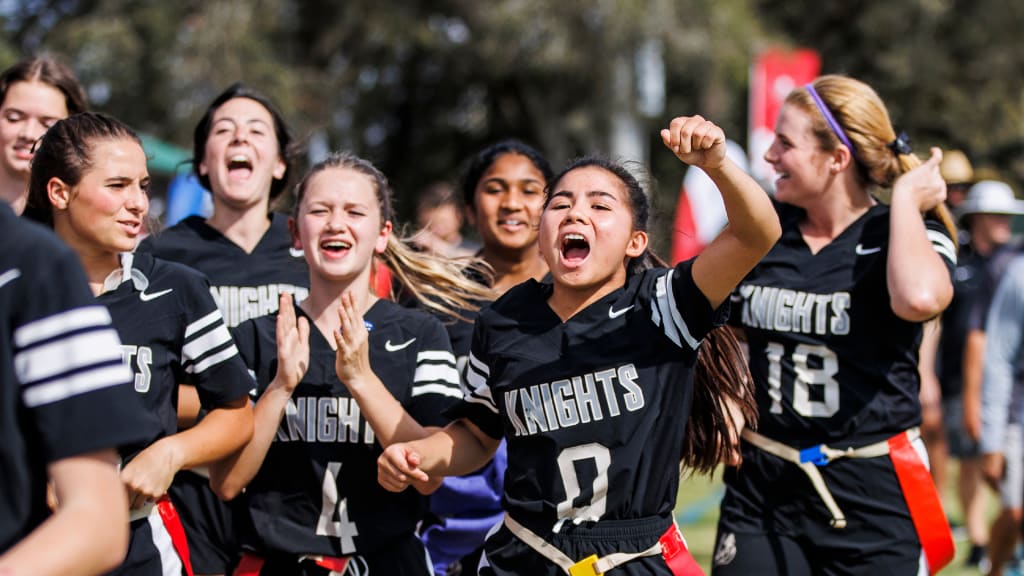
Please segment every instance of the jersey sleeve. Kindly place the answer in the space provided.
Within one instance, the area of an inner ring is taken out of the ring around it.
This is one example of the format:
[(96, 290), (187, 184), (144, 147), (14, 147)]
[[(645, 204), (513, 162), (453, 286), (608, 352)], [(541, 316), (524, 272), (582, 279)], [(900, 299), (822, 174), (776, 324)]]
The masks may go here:
[(952, 279), (957, 262), (957, 243), (955, 238), (951, 237), (947, 228), (939, 220), (929, 217), (925, 219), (926, 233), (927, 237), (931, 243), (933, 248), (941, 257), (949, 270), (950, 276)]
[(423, 426), (444, 426), (449, 420), (443, 413), (459, 401), (462, 395), (456, 363), (448, 335), (440, 321), (433, 317), (427, 317), (417, 339), (421, 344), (417, 352), (415, 369), (411, 392), (411, 398), (406, 410)]
[(75, 255), (62, 247), (22, 267), (14, 292), (21, 300), (14, 303), (13, 360), (16, 379), (20, 387), (20, 396), (46, 461), (50, 462), (98, 450), (137, 444), (151, 440), (159, 431), (158, 422), (149, 416), (131, 385), (132, 374), (122, 360), (119, 338), (106, 308), (96, 303)]
[(195, 386), (203, 407), (209, 409), (215, 408), (248, 394), (252, 381), (218, 307), (210, 294), (208, 280), (196, 273), (186, 276), (185, 289), (180, 299), (185, 328), (181, 342), (180, 367), (184, 381)]
[(504, 436), (503, 431), (502, 420), (489, 383), (490, 371), (486, 340), (486, 317), (481, 313), (474, 327), (470, 352), (462, 374), (463, 400), (448, 411), (448, 416), (453, 419), (466, 418), (492, 438), (500, 439)]
[(729, 299), (717, 309), (712, 308), (709, 302), (692, 278), (692, 259), (681, 262), (674, 268), (655, 272), (654, 287), (651, 302), (652, 320), (675, 345), (696, 350), (700, 342), (710, 330), (723, 324), (728, 316)]

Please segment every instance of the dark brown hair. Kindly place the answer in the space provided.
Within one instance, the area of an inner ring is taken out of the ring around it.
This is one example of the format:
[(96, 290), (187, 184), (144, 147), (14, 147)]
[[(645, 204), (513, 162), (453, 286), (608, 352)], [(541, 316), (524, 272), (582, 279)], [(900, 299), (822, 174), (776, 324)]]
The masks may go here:
[(64, 94), (66, 107), (69, 115), (86, 111), (88, 107), (86, 96), (84, 90), (76, 77), (69, 67), (51, 55), (41, 55), (21, 61), (6, 69), (0, 76), (0, 104), (4, 101), (10, 87), (17, 82), (39, 81), (52, 86)]
[(51, 178), (57, 177), (69, 186), (76, 186), (93, 163), (92, 156), (95, 142), (102, 140), (132, 139), (142, 147), (142, 142), (132, 129), (113, 117), (101, 113), (83, 112), (58, 121), (46, 132), (37, 145), (32, 160), (27, 203), (24, 216), (49, 226), (53, 225), (53, 208), (48, 196), (47, 185)]
[(285, 166), (285, 171), (281, 179), (274, 179), (271, 184), (270, 201), (276, 199), (287, 187), (291, 166), (291, 160), (294, 155), (292, 135), (282, 115), (265, 95), (242, 83), (234, 83), (214, 99), (194, 129), (193, 142), (193, 170), (203, 187), (212, 192), (208, 177), (199, 173), (199, 166), (205, 156), (207, 140), (212, 129), (213, 116), (221, 106), (232, 99), (243, 98), (255, 101), (265, 108), (272, 117), (275, 134), (278, 144), (278, 153)]
[[(758, 411), (754, 395), (754, 385), (745, 356), (732, 330), (727, 327), (719, 327), (710, 331), (700, 344), (694, 378), (694, 391), (690, 415), (687, 420), (683, 449), (680, 457), (681, 465), (696, 473), (709, 474), (721, 463), (726, 462), (738, 438), (739, 430), (728, 408), (729, 403), (736, 407), (745, 420), (747, 427), (756, 428)], [(633, 218), (633, 230), (647, 231), (650, 209), (648, 197), (637, 179), (622, 165), (600, 157), (585, 157), (573, 161), (560, 173), (552, 179), (547, 192), (546, 206), (561, 179), (574, 170), (587, 167), (598, 167), (615, 176), (627, 190)], [(655, 267), (667, 267), (666, 263), (648, 249), (633, 259), (627, 265), (627, 277)]]

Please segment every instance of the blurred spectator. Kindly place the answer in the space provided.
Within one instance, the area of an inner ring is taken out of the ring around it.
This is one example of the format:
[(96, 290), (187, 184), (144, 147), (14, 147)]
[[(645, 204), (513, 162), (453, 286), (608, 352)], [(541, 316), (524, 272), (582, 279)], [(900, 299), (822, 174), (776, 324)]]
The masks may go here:
[(438, 182), (429, 186), (421, 192), (417, 201), (416, 223), (419, 230), (413, 240), (417, 245), (426, 250), (449, 257), (470, 256), (480, 247), (464, 239), (461, 232), (463, 224), (462, 208), (458, 202), (458, 198), (451, 186), (443, 182)]
[(987, 492), (978, 489), (981, 484), (981, 461), (977, 443), (980, 429), (980, 410), (981, 360), (984, 347), (984, 312), (987, 308), (989, 298), (984, 296), (988, 284), (995, 286), (1011, 236), (1010, 221), (1015, 214), (1024, 214), (1024, 204), (1014, 198), (1013, 191), (1006, 184), (992, 180), (984, 180), (971, 187), (966, 199), (955, 209), (970, 240), (961, 247), (955, 276), (953, 301), (942, 317), (942, 336), (939, 346), (938, 375), (942, 387), (944, 423), (947, 427), (950, 455), (960, 459), (960, 472), (957, 484), (957, 492), (971, 549), (967, 559), (969, 565), (977, 565), (984, 556), (984, 548), (988, 541), (986, 510)]

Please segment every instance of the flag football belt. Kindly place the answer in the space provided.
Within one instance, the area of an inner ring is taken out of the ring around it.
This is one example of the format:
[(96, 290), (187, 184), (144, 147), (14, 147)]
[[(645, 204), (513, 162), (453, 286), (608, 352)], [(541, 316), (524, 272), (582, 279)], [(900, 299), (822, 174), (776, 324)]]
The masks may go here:
[(704, 576), (703, 572), (690, 554), (674, 520), (655, 544), (643, 551), (630, 553), (614, 553), (599, 557), (595, 554), (576, 562), (552, 544), (548, 542), (506, 514), (503, 521), (512, 534), (536, 552), (559, 567), (569, 576), (599, 576), (630, 561), (640, 558), (657, 555), (662, 555), (666, 563), (675, 576)]
[(797, 465), (807, 476), (832, 516), (831, 525), (836, 529), (846, 528), (847, 520), (826, 485), (823, 477), (818, 469), (839, 458), (873, 458), (888, 455), (891, 460), (912, 520), (927, 561), (930, 573), (934, 574), (951, 561), (955, 551), (949, 524), (930, 473), (912, 443), (920, 438), (919, 428), (915, 427), (881, 441), (857, 448), (836, 449), (823, 444), (800, 450), (747, 429), (743, 430), (742, 437), (761, 450)]
[[(349, 557), (335, 557), (304, 555), (297, 558), (297, 563), (310, 562), (318, 566), (327, 570), (331, 576), (341, 576), (345, 571), (350, 559)], [(243, 554), (241, 559), (232, 576), (259, 576), (265, 562), (264, 558), (246, 550)]]
[(129, 518), (130, 522), (146, 519), (156, 510), (176, 552), (188, 576), (194, 576), (190, 561), (190, 554), (184, 529), (180, 518), (169, 497), (165, 495), (155, 502), (148, 502), (138, 509), (130, 510)]

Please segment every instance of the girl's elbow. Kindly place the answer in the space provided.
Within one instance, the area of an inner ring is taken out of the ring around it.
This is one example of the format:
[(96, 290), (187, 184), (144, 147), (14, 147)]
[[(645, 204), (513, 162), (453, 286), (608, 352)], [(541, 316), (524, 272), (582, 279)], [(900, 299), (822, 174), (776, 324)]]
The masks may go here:
[(223, 501), (227, 502), (232, 500), (239, 496), (245, 487), (240, 483), (231, 481), (229, 478), (219, 479), (215, 479), (211, 476), (210, 487), (216, 496)]
[(924, 322), (936, 317), (945, 309), (950, 301), (934, 293), (925, 292), (910, 298), (892, 300), (892, 309), (895, 315), (904, 320), (912, 322)]

